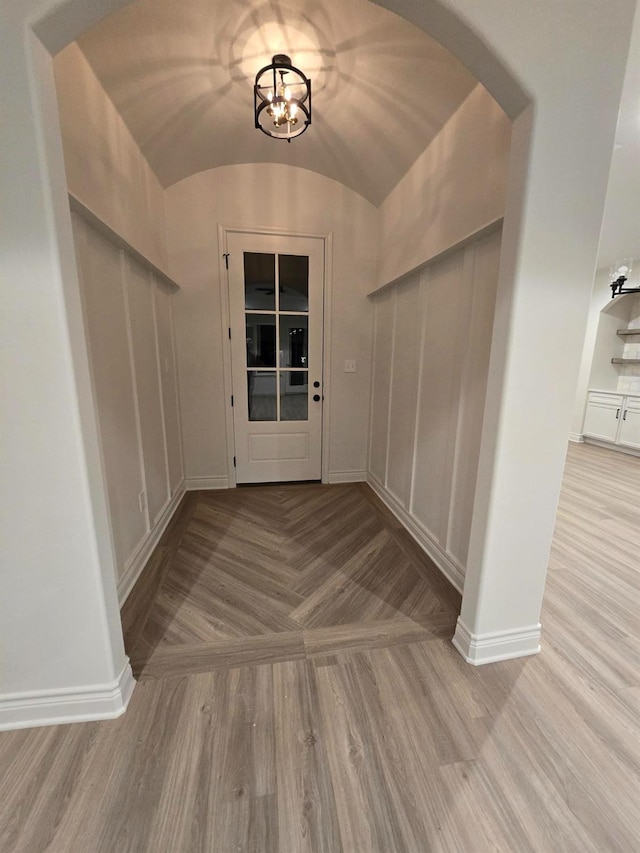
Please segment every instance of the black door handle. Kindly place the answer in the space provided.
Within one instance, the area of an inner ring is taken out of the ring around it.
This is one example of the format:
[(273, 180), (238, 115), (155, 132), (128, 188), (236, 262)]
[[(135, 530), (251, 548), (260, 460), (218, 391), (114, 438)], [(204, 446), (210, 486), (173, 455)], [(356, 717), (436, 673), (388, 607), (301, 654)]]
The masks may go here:
[(320, 401), (320, 395), (318, 394), (314, 394), (313, 396), (313, 400), (316, 402)]
[(320, 386), (320, 382), (318, 381), (314, 381), (313, 386), (315, 388), (319, 388)]

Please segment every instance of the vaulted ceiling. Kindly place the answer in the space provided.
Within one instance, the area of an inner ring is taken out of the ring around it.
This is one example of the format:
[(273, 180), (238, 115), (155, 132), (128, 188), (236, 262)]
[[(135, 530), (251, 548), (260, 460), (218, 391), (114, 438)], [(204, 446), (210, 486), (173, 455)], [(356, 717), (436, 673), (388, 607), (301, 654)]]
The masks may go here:
[[(243, 0), (138, 0), (100, 23), (78, 39), (81, 49), (164, 187), (197, 172), (223, 165), (253, 162), (284, 163), (316, 171), (342, 183), (379, 205), (477, 84), (475, 78), (439, 44), (403, 19), (365, 0)], [(252, 87), (256, 72), (277, 53), (285, 53), (312, 79), (313, 121), (311, 129), (290, 144), (267, 137), (254, 128)]]

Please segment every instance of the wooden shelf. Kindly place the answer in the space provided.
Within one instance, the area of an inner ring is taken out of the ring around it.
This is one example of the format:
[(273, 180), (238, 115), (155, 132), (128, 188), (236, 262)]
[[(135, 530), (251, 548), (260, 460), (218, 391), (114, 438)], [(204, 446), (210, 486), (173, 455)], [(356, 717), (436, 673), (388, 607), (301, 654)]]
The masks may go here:
[(618, 329), (616, 333), (620, 336), (640, 336), (640, 328), (637, 329)]
[(612, 358), (611, 361), (612, 364), (625, 365), (640, 365), (640, 358)]

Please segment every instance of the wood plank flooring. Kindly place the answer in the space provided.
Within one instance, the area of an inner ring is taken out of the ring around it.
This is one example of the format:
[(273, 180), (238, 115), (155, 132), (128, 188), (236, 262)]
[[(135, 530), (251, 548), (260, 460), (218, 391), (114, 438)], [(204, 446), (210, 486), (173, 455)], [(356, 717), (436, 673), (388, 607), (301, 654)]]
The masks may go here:
[[(251, 618), (238, 616), (233, 605), (243, 588), (229, 563), (230, 540), (219, 544), (225, 569), (214, 584), (226, 584), (230, 601), (209, 621), (195, 610), (193, 627), (188, 621), (187, 600), (206, 583), (199, 574), (187, 589), (177, 586), (174, 559), (191, 551), (210, 565), (201, 527), (215, 515), (223, 540), (236, 522), (215, 507), (222, 496), (190, 497), (124, 614), (129, 643), (151, 649), (148, 677), (137, 686), (127, 714), (115, 721), (0, 733), (0, 850), (4, 853), (122, 853), (248, 852), (253, 853), (425, 853), (433, 851), (528, 853), (633, 853), (640, 848), (640, 687), (638, 581), (640, 570), (640, 460), (598, 448), (571, 445), (569, 451), (543, 614), (543, 652), (538, 656), (476, 668), (466, 665), (451, 645), (449, 635), (370, 644), (367, 628), (427, 623), (453, 606), (438, 576), (430, 583), (427, 562), (418, 570), (419, 555), (382, 513), (377, 519), (426, 585), (426, 604), (380, 581), (384, 601), (374, 603), (376, 586), (357, 559), (358, 537), (350, 524), (341, 526), (352, 547), (340, 568), (346, 592), (353, 600), (353, 613), (338, 599), (333, 610), (311, 579), (335, 558), (331, 548), (292, 542), (283, 575), (275, 573), (278, 523), (273, 513), (267, 534), (252, 530), (245, 538), (271, 573), (268, 600), (279, 585), (286, 588), (277, 614), (261, 614), (259, 602), (249, 597)], [(216, 659), (215, 643), (287, 642), (291, 633), (303, 634), (298, 658), (243, 666), (242, 658)], [(171, 655), (199, 643), (214, 663), (209, 671), (178, 670), (153, 655)], [(336, 545), (339, 536), (317, 531), (301, 508), (300, 527)], [(316, 501), (331, 516), (331, 489), (322, 487)], [(329, 642), (312, 644), (305, 633), (328, 631)], [(290, 631), (286, 622), (295, 610), (303, 628)], [(356, 501), (358, 488), (340, 488), (348, 503)], [(334, 632), (350, 633), (350, 645), (331, 639)], [(362, 643), (355, 641), (354, 623), (363, 627)], [(391, 547), (384, 535), (375, 554)], [(287, 502), (292, 492), (283, 486), (280, 500)], [(333, 519), (340, 528), (347, 509)]]
[(461, 599), (366, 485), (291, 484), (237, 489), (230, 492), (190, 493), (177, 520), (158, 547), (147, 573), (124, 607), (125, 642), (137, 677), (143, 680), (230, 666), (303, 659), (350, 650), (355, 651), (453, 635)]

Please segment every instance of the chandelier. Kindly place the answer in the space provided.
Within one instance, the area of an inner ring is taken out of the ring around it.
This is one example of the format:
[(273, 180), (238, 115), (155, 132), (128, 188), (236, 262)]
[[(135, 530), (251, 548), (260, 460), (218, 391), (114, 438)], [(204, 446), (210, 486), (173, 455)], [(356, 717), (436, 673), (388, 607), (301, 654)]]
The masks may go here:
[(612, 294), (612, 299), (618, 295), (633, 293), (640, 293), (640, 286), (630, 287), (625, 287), (632, 270), (633, 258), (628, 258), (616, 261), (615, 266), (611, 268), (610, 275)]
[(254, 89), (255, 127), (267, 135), (277, 139), (284, 139), (289, 142), (304, 132), (311, 122), (311, 81), (298, 69), (293, 66), (289, 56), (282, 54), (273, 56), (271, 64), (262, 68), (256, 75)]

